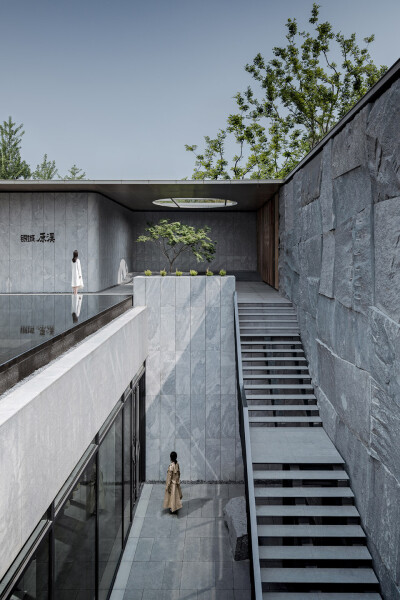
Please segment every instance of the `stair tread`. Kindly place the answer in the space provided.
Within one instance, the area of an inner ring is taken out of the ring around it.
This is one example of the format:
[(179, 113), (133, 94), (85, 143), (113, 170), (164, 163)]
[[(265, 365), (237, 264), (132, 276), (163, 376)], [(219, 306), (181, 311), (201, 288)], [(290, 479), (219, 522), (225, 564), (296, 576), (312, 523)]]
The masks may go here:
[(267, 560), (292, 560), (301, 559), (305, 560), (309, 559), (342, 560), (371, 560), (371, 556), (366, 545), (361, 545), (345, 546), (341, 545), (335, 546), (323, 546), (303, 545), (301, 546), (259, 546), (259, 553), (260, 559)]
[(352, 505), (326, 506), (322, 506), (296, 505), (292, 506), (274, 505), (256, 505), (256, 514), (260, 517), (285, 517), (283, 516), (294, 517), (359, 517), (359, 513), (356, 507)]
[(299, 389), (297, 390), (304, 389), (313, 390), (313, 386), (310, 384), (277, 384), (279, 383), (271, 384), (265, 384), (259, 383), (261, 384), (249, 384), (245, 385), (245, 389), (294, 389), (292, 390)]
[(261, 568), (261, 578), (263, 582), (311, 583), (373, 583), (377, 585), (378, 581), (372, 568), (353, 568), (348, 568)]
[(261, 375), (255, 374), (244, 374), (243, 377), (245, 379), (311, 379), (310, 374), (284, 374), (262, 374)]
[(312, 422), (319, 423), (323, 422), (319, 416), (297, 416), (299, 417), (291, 416), (283, 416), (265, 417), (261, 416), (259, 417), (249, 417), (249, 422), (252, 423), (310, 423)]
[[(303, 342), (296, 340), (292, 340), (294, 341), (280, 341), (282, 342), (276, 341), (271, 341), (267, 342), (255, 341), (251, 344), (256, 345), (268, 345), (266, 344), (273, 345), (301, 345), (302, 343)], [(244, 345), (249, 344), (252, 342), (244, 342), (243, 343)], [(301, 347), (301, 351), (304, 352), (304, 351)]]
[(330, 538), (334, 537), (345, 538), (351, 537), (358, 538), (365, 538), (365, 534), (362, 528), (358, 525), (316, 525), (310, 524), (292, 525), (269, 525), (257, 524), (257, 532), (259, 537), (315, 537)]
[(317, 404), (311, 405), (304, 404), (300, 405), (280, 405), (274, 404), (276, 405), (270, 404), (272, 405), (252, 405), (248, 407), (249, 411), (314, 411), (312, 412), (319, 411)]
[(247, 401), (258, 400), (265, 400), (269, 399), (274, 400), (282, 400), (286, 399), (291, 400), (298, 400), (302, 399), (307, 400), (316, 400), (316, 396), (313, 394), (277, 394), (279, 395), (273, 394), (263, 394), (259, 395), (258, 394), (254, 395), (247, 395)]
[(297, 337), (301, 334), (297, 333), (264, 333), (266, 334), (260, 333), (240, 333), (240, 337)]
[(297, 361), (306, 362), (306, 358), (304, 357), (250, 357), (244, 357), (243, 359), (242, 357), (242, 362), (266, 362), (271, 361), (275, 362), (279, 361), (286, 362), (295, 362)]
[(331, 593), (317, 592), (294, 593), (288, 592), (268, 592), (263, 594), (263, 600), (382, 600), (380, 593), (370, 592), (358, 592), (360, 593), (342, 592)]
[(349, 498), (355, 496), (349, 487), (278, 487), (271, 488), (273, 487), (255, 486), (255, 498), (261, 498), (302, 497), (336, 497), (334, 498), (347, 497)]
[(249, 370), (262, 371), (274, 370), (275, 371), (289, 371), (304, 370), (308, 370), (308, 367), (303, 365), (291, 366), (277, 366), (273, 365), (269, 366), (261, 366), (254, 365), (250, 366), (247, 366), (243, 367), (243, 371)]
[(297, 469), (295, 470), (253, 470), (255, 480), (263, 479), (276, 480), (348, 480), (349, 478), (347, 474), (344, 470), (302, 470)]

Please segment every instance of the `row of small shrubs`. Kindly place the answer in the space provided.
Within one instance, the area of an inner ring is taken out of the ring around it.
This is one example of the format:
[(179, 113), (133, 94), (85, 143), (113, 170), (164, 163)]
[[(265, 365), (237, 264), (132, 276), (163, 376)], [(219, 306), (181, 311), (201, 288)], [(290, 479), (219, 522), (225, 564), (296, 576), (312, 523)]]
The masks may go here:
[[(221, 277), (226, 276), (226, 270), (222, 269), (218, 272)], [(145, 276), (152, 276), (152, 273), (153, 274), (151, 270), (145, 270), (144, 272)], [(190, 270), (190, 276), (197, 276), (198, 272), (195, 270)], [(205, 274), (207, 276), (213, 276), (214, 274), (213, 272), (208, 269), (207, 270)], [(160, 275), (162, 276), (166, 276), (168, 272), (164, 269), (160, 271)], [(175, 275), (178, 276), (182, 276), (182, 271), (176, 270)]]

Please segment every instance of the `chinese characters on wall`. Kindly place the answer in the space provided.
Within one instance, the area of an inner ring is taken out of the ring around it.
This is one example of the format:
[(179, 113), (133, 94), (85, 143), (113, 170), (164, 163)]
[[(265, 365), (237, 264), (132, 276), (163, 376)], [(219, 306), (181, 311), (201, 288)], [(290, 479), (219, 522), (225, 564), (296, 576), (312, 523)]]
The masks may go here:
[(52, 335), (54, 334), (54, 326), (35, 326), (37, 327), (30, 325), (21, 325), (20, 328), (20, 333), (23, 334), (34, 334), (36, 329), (36, 331), (40, 333), (38, 334), (43, 336), (47, 334)]
[(37, 237), (33, 234), (21, 234), (20, 239), (21, 242), (39, 242), (43, 243), (48, 242), (55, 242), (55, 237), (54, 232), (49, 233), (41, 232)]

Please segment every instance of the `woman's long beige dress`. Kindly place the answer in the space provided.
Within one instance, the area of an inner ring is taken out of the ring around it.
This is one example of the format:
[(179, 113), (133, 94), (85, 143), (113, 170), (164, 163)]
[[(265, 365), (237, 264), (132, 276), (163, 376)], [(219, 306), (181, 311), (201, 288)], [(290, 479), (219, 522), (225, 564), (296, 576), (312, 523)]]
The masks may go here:
[(166, 485), (163, 506), (163, 508), (170, 508), (171, 511), (174, 512), (182, 508), (182, 494), (180, 484), (180, 472), (179, 463), (172, 462), (169, 466), (167, 473)]

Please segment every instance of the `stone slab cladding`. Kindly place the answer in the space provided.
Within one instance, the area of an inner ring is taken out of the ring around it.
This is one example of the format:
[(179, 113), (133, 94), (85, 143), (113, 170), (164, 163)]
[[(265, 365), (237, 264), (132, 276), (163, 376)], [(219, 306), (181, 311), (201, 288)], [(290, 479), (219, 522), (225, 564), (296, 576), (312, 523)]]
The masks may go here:
[(400, 81), (396, 80), (375, 102), (368, 104), (302, 168), (282, 188), (280, 194), (280, 255), (279, 270), (281, 291), (296, 305), (301, 333), (326, 430), (347, 463), (351, 480), (385, 598), (400, 599), (400, 237)]
[[(146, 269), (159, 271), (166, 264), (157, 244), (136, 243), (136, 239), (143, 233), (148, 222), (157, 222), (162, 218), (178, 219), (177, 212), (135, 212), (127, 209), (98, 193), (92, 192), (0, 192), (0, 293), (14, 293), (71, 292), (71, 262), (73, 250), (78, 249), (86, 292), (96, 292), (121, 283), (127, 272), (142, 272)], [(179, 221), (198, 227), (208, 225), (211, 229), (210, 237), (216, 242), (217, 253), (209, 268), (216, 270), (254, 271), (257, 263), (256, 240), (256, 212), (230, 213), (208, 211), (203, 213), (179, 211)], [(191, 268), (206, 270), (206, 264), (197, 264), (195, 259), (188, 256), (175, 265), (178, 269), (187, 271)]]
[(131, 309), (13, 388), (0, 398), (0, 515), (0, 580), (13, 561), (66, 481), (132, 379), (142, 366), (147, 354), (147, 318), (145, 309)]
[(165, 481), (170, 452), (174, 449), (178, 454), (182, 481), (243, 481), (243, 466), (238, 424), (235, 357), (233, 297), (236, 279), (232, 276), (221, 277), (191, 276), (134, 277), (134, 306), (147, 306), (148, 316), (148, 357), (146, 361), (146, 480), (151, 481)]

